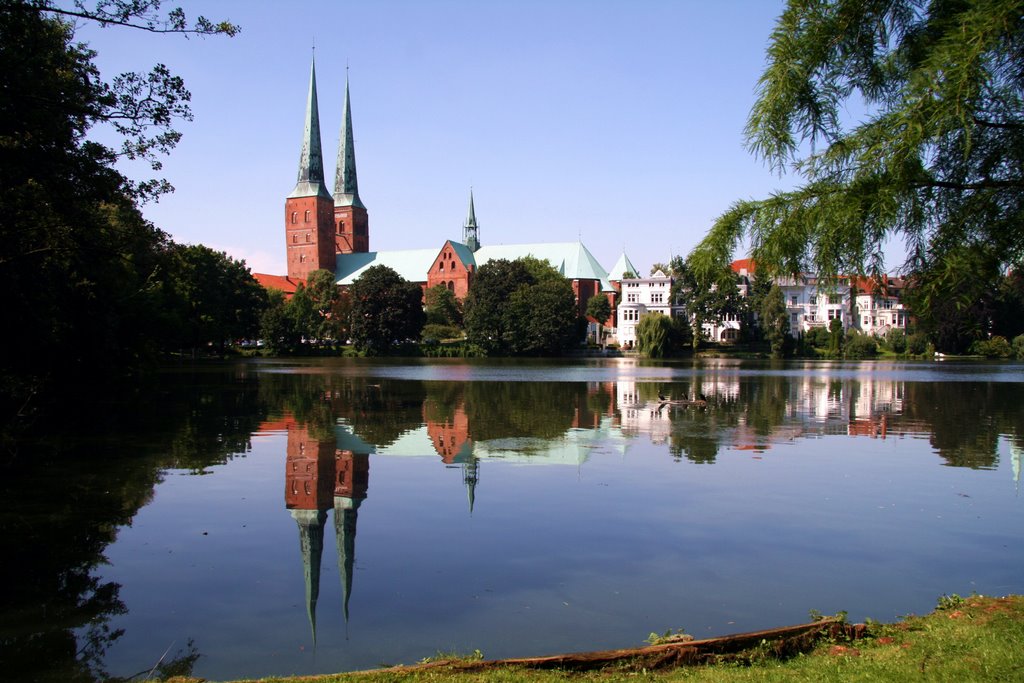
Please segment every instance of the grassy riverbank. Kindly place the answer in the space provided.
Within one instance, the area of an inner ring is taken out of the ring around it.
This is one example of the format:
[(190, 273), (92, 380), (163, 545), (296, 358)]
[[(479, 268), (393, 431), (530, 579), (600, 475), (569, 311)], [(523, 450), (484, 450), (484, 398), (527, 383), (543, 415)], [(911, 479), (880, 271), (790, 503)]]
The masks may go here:
[[(485, 662), (472, 658), (432, 662), (415, 666), (365, 672), (305, 677), (258, 679), (263, 683), (389, 683), (409, 681), (506, 682), (525, 680), (541, 683), (551, 682), (630, 681), (843, 681), (852, 680), (891, 681), (919, 680), (942, 681), (1003, 681), (1024, 679), (1024, 596), (993, 598), (977, 596), (965, 599), (942, 597), (935, 612), (923, 617), (911, 616), (893, 624), (869, 623), (852, 638), (825, 635), (804, 644), (803, 651), (780, 660), (776, 643), (764, 640), (723, 662), (708, 665), (673, 667), (651, 670), (635, 659), (584, 672), (531, 668), (500, 662)], [(202, 679), (177, 678), (174, 683), (196, 682)]]

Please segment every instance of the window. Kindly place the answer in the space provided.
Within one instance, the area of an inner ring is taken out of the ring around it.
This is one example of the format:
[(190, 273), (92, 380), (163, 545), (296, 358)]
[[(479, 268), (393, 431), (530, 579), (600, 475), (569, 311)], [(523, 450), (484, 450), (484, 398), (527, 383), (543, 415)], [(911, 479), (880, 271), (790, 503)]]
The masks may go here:
[(297, 224), (298, 218), (298, 212), (294, 211), (291, 214), (291, 223), (293, 224)]
[(651, 293), (651, 304), (659, 304), (663, 303), (663, 293), (659, 292)]
[(638, 299), (638, 294), (635, 292), (630, 292), (628, 293), (627, 294), (627, 303), (636, 303)]
[(312, 242), (311, 241), (311, 237), (310, 233), (306, 233), (305, 236), (305, 241), (308, 243)]
[(838, 305), (842, 303), (842, 296), (838, 294), (833, 294), (828, 297), (828, 303), (834, 305)]
[(797, 306), (798, 304), (798, 296), (795, 295), (790, 297), (790, 305), (793, 306)]
[(870, 318), (868, 317), (864, 317), (863, 320), (862, 324), (864, 327), (868, 327), (870, 323)]
[(344, 221), (339, 221), (338, 223), (337, 230), (338, 234), (343, 234), (344, 232)]
[(828, 319), (830, 320), (837, 319), (841, 319), (841, 311), (837, 309), (830, 309), (828, 312)]
[(297, 243), (298, 234), (294, 233), (292, 235), (292, 241), (293, 243)]
[(444, 269), (445, 264), (442, 260), (439, 264), (439, 272), (443, 273), (445, 268)]
[(304, 221), (308, 223), (309, 221), (310, 223), (311, 212), (310, 210), (306, 210), (304, 214)]

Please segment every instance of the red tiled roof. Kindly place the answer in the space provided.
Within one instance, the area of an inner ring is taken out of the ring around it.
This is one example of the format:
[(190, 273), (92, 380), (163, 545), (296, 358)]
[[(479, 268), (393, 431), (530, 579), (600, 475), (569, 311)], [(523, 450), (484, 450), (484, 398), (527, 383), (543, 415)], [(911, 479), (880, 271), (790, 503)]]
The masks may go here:
[(739, 273), (743, 270), (747, 271), (748, 275), (754, 275), (756, 271), (756, 265), (753, 259), (748, 258), (744, 259), (740, 259), (736, 260), (731, 263), (731, 268), (734, 272)]
[(282, 291), (286, 296), (290, 296), (294, 294), (299, 283), (304, 284), (304, 281), (300, 279), (294, 279), (287, 276), (273, 275), (258, 273), (253, 273), (253, 277), (266, 289), (276, 289)]

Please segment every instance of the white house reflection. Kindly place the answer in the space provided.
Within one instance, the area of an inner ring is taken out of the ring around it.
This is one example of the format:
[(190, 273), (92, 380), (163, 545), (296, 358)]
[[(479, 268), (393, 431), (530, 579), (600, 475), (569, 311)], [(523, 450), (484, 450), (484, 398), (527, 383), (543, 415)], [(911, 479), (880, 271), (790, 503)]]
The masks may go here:
[[(506, 386), (499, 402), (496, 387), (470, 387), (471, 383), (440, 383), (403, 400), (404, 420), (392, 422), (387, 443), (371, 443), (373, 419), (396, 413), (359, 403), (361, 397), (384, 393), (378, 384), (324, 391), (316, 400), (325, 409), (316, 428), (287, 414), (263, 425), (260, 431), (286, 432), (285, 506), (297, 524), (305, 587), (305, 603), (314, 644), (325, 526), (332, 509), (345, 622), (349, 621), (349, 601), (352, 593), (358, 511), (369, 490), (369, 457), (433, 457), (446, 467), (461, 470), (469, 515), (480, 502), (481, 477), (488, 461), (514, 465), (582, 467), (596, 453), (613, 453), (625, 458), (642, 442), (666, 445), (674, 458), (712, 464), (721, 452), (760, 453), (799, 438), (846, 437), (884, 439), (926, 435), (950, 464), (989, 468), (997, 456), (962, 440), (943, 447), (932, 423), (932, 405), (914, 412), (910, 406), (942, 403), (957, 409), (959, 398), (930, 394), (926, 383), (911, 384), (874, 375), (832, 375), (826, 367), (814, 374), (750, 376), (725, 363), (687, 377), (662, 380), (637, 376), (613, 382), (578, 383), (557, 389), (558, 419), (550, 419), (551, 403), (538, 407), (536, 394), (531, 398)], [(1014, 438), (1009, 439), (1014, 480), (1019, 482), (1022, 449)], [(490, 401), (482, 410), (479, 401)]]

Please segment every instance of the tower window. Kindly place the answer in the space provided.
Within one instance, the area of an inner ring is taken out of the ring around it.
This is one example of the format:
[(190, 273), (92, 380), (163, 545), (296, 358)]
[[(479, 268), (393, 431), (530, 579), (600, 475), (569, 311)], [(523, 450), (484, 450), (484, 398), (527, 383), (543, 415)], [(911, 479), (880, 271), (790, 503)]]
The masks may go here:
[(297, 224), (298, 216), (298, 212), (294, 211), (291, 214), (291, 223), (293, 224)]
[(298, 235), (294, 233), (292, 235), (292, 241), (293, 243), (297, 243), (297, 239)]
[(308, 244), (311, 240), (311, 236), (310, 233), (306, 233), (305, 236), (305, 240)]
[(343, 234), (344, 232), (344, 228), (345, 226), (344, 221), (339, 221), (338, 224), (338, 234)]
[(308, 223), (309, 222), (310, 222), (311, 215), (311, 211), (310, 210), (306, 210), (304, 216), (304, 221)]

